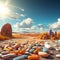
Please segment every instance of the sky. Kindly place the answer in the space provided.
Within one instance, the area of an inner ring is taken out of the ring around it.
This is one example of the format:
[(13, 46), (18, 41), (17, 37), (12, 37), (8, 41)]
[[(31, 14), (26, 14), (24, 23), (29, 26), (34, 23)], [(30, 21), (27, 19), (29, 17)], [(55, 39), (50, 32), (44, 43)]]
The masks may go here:
[(1, 17), (0, 20), (0, 26), (1, 28), (4, 24), (9, 23), (12, 25), (13, 32), (42, 32), (49, 31), (51, 29), (54, 31), (59, 31), (60, 29), (60, 0), (0, 0), (0, 3), (7, 3), (8, 9), (9, 7), (10, 12), (7, 16), (6, 18)]

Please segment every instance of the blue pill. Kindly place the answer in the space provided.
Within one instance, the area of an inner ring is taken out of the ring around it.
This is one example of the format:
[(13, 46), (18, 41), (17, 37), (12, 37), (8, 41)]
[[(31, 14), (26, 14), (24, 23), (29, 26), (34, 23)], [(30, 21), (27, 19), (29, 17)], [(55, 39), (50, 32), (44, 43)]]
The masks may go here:
[(33, 46), (29, 46), (29, 49), (32, 49)]
[(25, 59), (29, 56), (27, 55), (23, 55), (19, 56), (13, 59), (14, 60), (20, 60)]
[(60, 43), (60, 40), (58, 40), (58, 43)]
[(48, 50), (48, 48), (43, 47), (43, 52), (47, 52)]
[(29, 52), (32, 53), (33, 53), (35, 49), (30, 49)]

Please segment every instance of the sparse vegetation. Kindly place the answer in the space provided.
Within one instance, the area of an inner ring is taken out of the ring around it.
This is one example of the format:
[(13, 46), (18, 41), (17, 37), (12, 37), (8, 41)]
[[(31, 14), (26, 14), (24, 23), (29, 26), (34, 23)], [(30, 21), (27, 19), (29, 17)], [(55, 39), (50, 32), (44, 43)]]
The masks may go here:
[(10, 38), (6, 36), (4, 36), (0, 34), (0, 41), (3, 40), (9, 40)]
[(22, 39), (30, 37), (34, 37), (38, 39), (45, 40), (43, 39), (47, 40), (51, 39), (49, 40), (55, 40), (60, 39), (60, 32), (57, 32), (57, 34), (51, 35), (47, 32), (43, 32), (45, 33), (38, 33), (40, 34), (34, 33), (30, 33), (24, 34), (26, 33), (19, 34), (21, 33), (12, 33), (12, 37), (10, 38), (6, 36), (4, 36), (0, 34), (0, 40), (6, 40), (14, 38), (22, 38)]

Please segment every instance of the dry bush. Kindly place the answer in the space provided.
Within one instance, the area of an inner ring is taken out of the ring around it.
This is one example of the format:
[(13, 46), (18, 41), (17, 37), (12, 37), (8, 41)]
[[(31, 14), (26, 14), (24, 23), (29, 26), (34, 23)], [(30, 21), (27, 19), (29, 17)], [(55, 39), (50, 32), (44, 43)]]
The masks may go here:
[(0, 34), (0, 41), (3, 40), (9, 40), (10, 38), (6, 36), (4, 36)]

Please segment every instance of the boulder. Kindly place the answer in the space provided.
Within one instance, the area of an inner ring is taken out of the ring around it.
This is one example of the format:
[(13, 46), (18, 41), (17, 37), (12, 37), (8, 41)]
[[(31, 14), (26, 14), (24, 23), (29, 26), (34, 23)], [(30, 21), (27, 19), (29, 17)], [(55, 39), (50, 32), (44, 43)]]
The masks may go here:
[(4, 25), (1, 30), (1, 35), (9, 37), (12, 37), (12, 28), (10, 24), (8, 23)]

